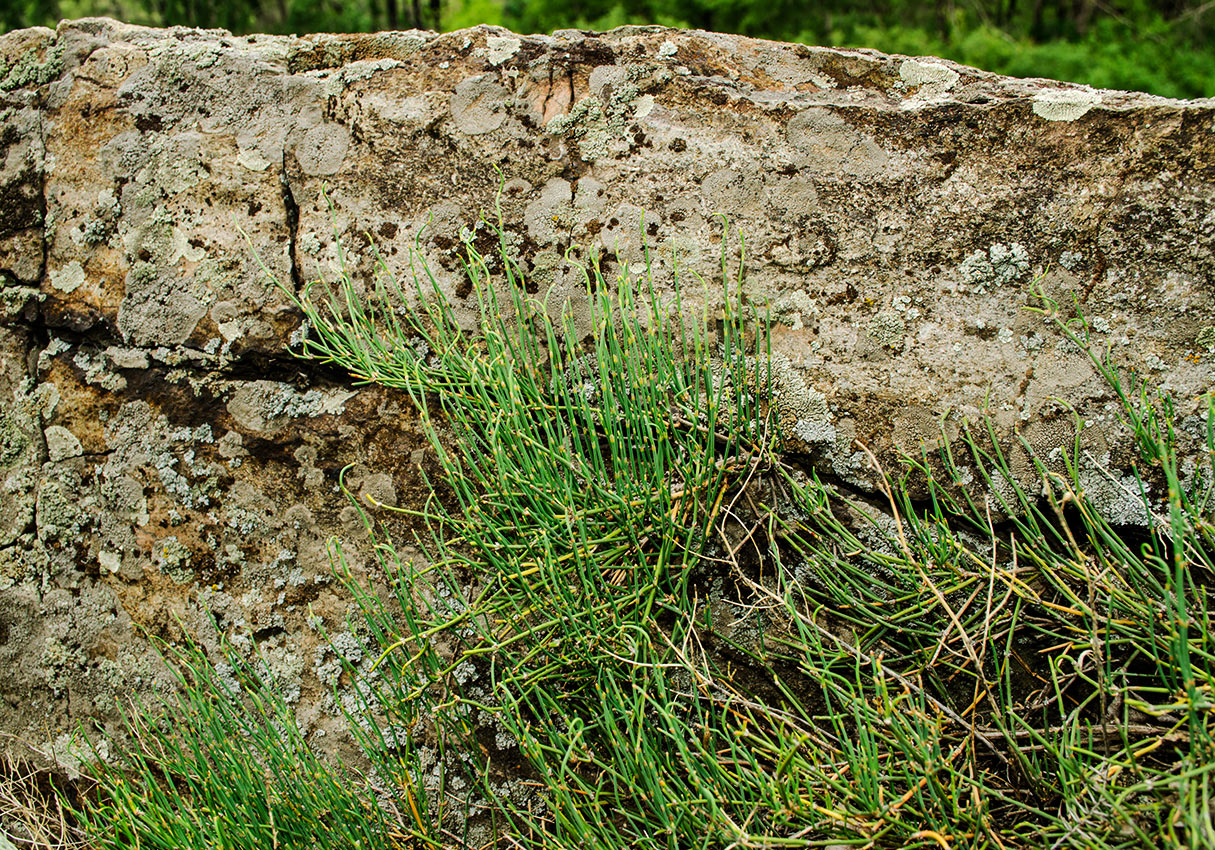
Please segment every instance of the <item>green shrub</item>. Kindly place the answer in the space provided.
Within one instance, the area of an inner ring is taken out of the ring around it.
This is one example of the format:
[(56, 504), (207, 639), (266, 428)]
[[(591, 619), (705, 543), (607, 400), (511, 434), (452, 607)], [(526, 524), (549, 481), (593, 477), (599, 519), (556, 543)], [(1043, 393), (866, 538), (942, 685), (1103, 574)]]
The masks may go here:
[[(682, 304), (679, 280), (660, 293), (648, 275), (609, 281), (592, 264), (586, 282), (595, 332), (589, 343), (524, 294), (519, 271), (503, 250), (504, 277), (496, 282), (470, 245), (467, 266), (479, 303), (479, 332), (468, 335), (432, 280), (404, 289), (385, 277), (372, 297), (359, 299), (344, 277), (336, 297), (306, 291), (297, 300), (315, 332), (303, 354), (343, 366), (359, 379), (404, 388), (418, 405), (443, 471), (434, 499), (415, 510), (432, 528), (427, 566), (401, 564), (388, 543), (378, 549), (397, 594), (391, 605), (360, 595), (393, 687), (381, 691), (387, 711), (425, 712), (448, 747), (475, 754), (483, 792), (521, 843), (547, 847), (786, 847), (858, 842), (884, 845), (1047, 846), (1205, 845), (1215, 839), (1206, 823), (1211, 747), (1209, 581), (1213, 567), (1209, 475), (1181, 480), (1169, 400), (1092, 352), (1139, 446), (1139, 492), (1151, 526), (1134, 546), (1102, 516), (1084, 490), (1080, 441), (1059, 459), (1033, 458), (1039, 478), (1031, 493), (1021, 486), (989, 430), (965, 431), (963, 457), (911, 458), (877, 503), (840, 491), (782, 455), (765, 327), (723, 272), (725, 313), (712, 341)], [(1042, 318), (1062, 335), (1091, 353), (1086, 327), (1042, 302)], [(527, 808), (501, 789), (519, 761), (538, 791)], [(927, 483), (928, 498), (913, 500), (904, 484), (910, 474)], [(977, 491), (961, 485), (964, 466), (982, 481)], [(484, 744), (486, 729), (506, 733), (500, 748)], [(1009, 517), (997, 533), (991, 515)]]
[[(416, 404), (440, 470), (427, 503), (398, 509), (427, 525), (426, 563), (401, 562), (391, 542), (372, 528), (387, 597), (353, 582), (335, 543), (334, 560), (356, 599), (375, 664), (347, 670), (362, 705), (351, 726), (391, 799), (377, 801), (365, 784), (343, 782), (302, 743), (284, 707), (257, 683), (238, 694), (192, 656), (183, 658), (183, 695), (164, 726), (132, 718), (135, 747), (118, 768), (98, 771), (103, 791), (90, 822), (119, 825), (114, 846), (244, 846), (466, 845), (488, 828), (507, 846), (556, 847), (1210, 847), (1213, 688), (1210, 611), (1215, 535), (1210, 497), (1215, 415), (1210, 398), (1204, 452), (1191, 469), (1178, 457), (1171, 399), (1093, 351), (1085, 325), (1041, 300), (1040, 319), (1089, 355), (1117, 398), (1137, 451), (1133, 491), (1147, 524), (1133, 533), (1112, 526), (1083, 484), (1091, 470), (1079, 439), (1049, 459), (1026, 451), (1036, 472), (1031, 488), (1014, 474), (997, 434), (981, 421), (938, 453), (911, 457), (871, 495), (839, 489), (783, 449), (766, 324), (723, 265), (720, 319), (707, 322), (714, 293), (677, 278), (661, 289), (647, 274), (608, 280), (593, 261), (585, 272), (590, 335), (583, 339), (567, 310), (527, 297), (519, 269), (505, 249), (491, 264), (468, 245), (466, 259), (478, 326), (472, 334), (426, 270), (403, 286), (383, 274), (366, 293), (344, 272), (336, 284), (289, 292), (311, 327), (300, 355), (342, 366), (358, 381), (398, 388)], [(421, 771), (422, 746), (438, 755)]]
[(123, 738), (112, 762), (96, 761), (90, 771), (96, 786), (76, 815), (95, 847), (176, 850), (351, 850), (386, 850), (395, 846), (401, 825), (387, 823), (367, 785), (325, 761), (304, 740), (290, 708), (275, 686), (233, 655), (218, 664), (210, 662), (199, 648), (192, 645), (179, 649), (162, 648), (180, 689), (160, 705), (146, 698), (124, 713)]

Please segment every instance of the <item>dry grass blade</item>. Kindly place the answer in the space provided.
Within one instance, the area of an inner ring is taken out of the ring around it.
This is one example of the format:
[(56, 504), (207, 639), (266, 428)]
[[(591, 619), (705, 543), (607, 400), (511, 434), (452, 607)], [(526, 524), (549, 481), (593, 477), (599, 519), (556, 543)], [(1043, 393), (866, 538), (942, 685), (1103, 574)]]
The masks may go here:
[(13, 751), (6, 751), (0, 758), (0, 834), (15, 850), (83, 850), (90, 846), (74, 819), (64, 807), (61, 795), (69, 790), (63, 787), (64, 778), (47, 768), (37, 766), (32, 758), (23, 758)]

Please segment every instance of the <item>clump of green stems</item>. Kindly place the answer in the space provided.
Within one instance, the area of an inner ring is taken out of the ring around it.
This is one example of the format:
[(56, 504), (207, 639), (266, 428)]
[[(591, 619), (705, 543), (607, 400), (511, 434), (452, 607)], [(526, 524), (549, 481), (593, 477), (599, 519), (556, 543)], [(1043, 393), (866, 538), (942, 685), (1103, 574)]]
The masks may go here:
[[(376, 663), (349, 672), (364, 707), (355, 732), (402, 815), (395, 831), (418, 846), (450, 846), (469, 839), (452, 826), (485, 819), (504, 846), (641, 848), (932, 847), (1212, 847), (1212, 659), (1209, 585), (1215, 566), (1210, 489), (1215, 412), (1206, 398), (1208, 428), (1195, 468), (1183, 476), (1172, 400), (1096, 351), (1084, 322), (1043, 297), (1035, 311), (1084, 352), (1107, 382), (1138, 453), (1133, 469), (1150, 527), (1129, 532), (1113, 527), (1083, 490), (1082, 422), (1060, 457), (1040, 458), (1024, 443), (1032, 474), (1016, 474), (990, 421), (964, 426), (958, 440), (882, 472), (877, 495), (844, 490), (785, 452), (776, 425), (768, 328), (722, 260), (721, 318), (711, 334), (678, 276), (660, 290), (649, 273), (608, 280), (594, 261), (585, 272), (591, 334), (580, 338), (573, 317), (526, 296), (521, 269), (502, 245), (499, 273), (469, 244), (464, 265), (475, 295), (475, 332), (423, 264), (404, 287), (382, 270), (371, 292), (360, 292), (344, 269), (336, 286), (288, 291), (312, 329), (300, 354), (346, 368), (356, 380), (398, 388), (417, 405), (439, 470), (426, 505), (398, 509), (424, 524), (425, 563), (403, 561), (384, 533), (372, 534), (389, 593), (376, 593), (349, 580)], [(461, 769), (471, 786), (423, 775), (417, 748), (436, 747), (443, 771)], [(341, 544), (333, 545), (338, 569), (348, 577)]]
[[(344, 366), (357, 378), (405, 389), (421, 410), (443, 473), (439, 497), (418, 512), (431, 526), (428, 565), (401, 564), (388, 544), (380, 549), (397, 595), (390, 606), (360, 597), (381, 649), (383, 711), (415, 718), (421, 704), (443, 737), (478, 755), (488, 788), (521, 757), (545, 807), (542, 814), (495, 799), (517, 839), (541, 846), (811, 846), (825, 842), (891, 845), (1070, 846), (1209, 843), (1210, 657), (1207, 583), (1212, 569), (1209, 485), (1182, 486), (1170, 401), (1095, 353), (1082, 320), (1068, 321), (1045, 299), (1038, 310), (1089, 355), (1118, 398), (1140, 454), (1138, 467), (1165, 489), (1164, 511), (1139, 488), (1155, 524), (1135, 546), (1096, 511), (1079, 484), (1082, 461), (1079, 437), (1059, 466), (1032, 455), (1033, 488), (1020, 484), (989, 425), (965, 431), (959, 445), (983, 486), (961, 486), (961, 462), (947, 445), (942, 458), (907, 458), (903, 472), (927, 480), (926, 500), (887, 475), (880, 504), (845, 494), (784, 459), (769, 399), (767, 328), (743, 305), (740, 282), (723, 272), (725, 314), (713, 343), (681, 310), (678, 279), (661, 299), (649, 274), (607, 282), (593, 264), (586, 279), (595, 331), (587, 345), (523, 293), (522, 274), (503, 250), (500, 281), (470, 246), (466, 268), (478, 300), (479, 332), (467, 334), (429, 276), (407, 292), (385, 276), (374, 298), (298, 298), (316, 334), (304, 354)], [(478, 738), (474, 717), (489, 718), (518, 742), (518, 753), (497, 751)], [(467, 688), (452, 673), (470, 663), (487, 687)], [(752, 638), (740, 638), (735, 618), (758, 625)]]
[(344, 850), (390, 850), (406, 837), (394, 821), (386, 818), (366, 784), (350, 783), (350, 775), (332, 766), (308, 745), (277, 685), (231, 651), (219, 664), (210, 662), (197, 645), (161, 646), (162, 654), (176, 677), (177, 691), (158, 705), (150, 698), (123, 715), (121, 747), (110, 762), (98, 759), (89, 766), (89, 785), (72, 811), (93, 848), (150, 850)]

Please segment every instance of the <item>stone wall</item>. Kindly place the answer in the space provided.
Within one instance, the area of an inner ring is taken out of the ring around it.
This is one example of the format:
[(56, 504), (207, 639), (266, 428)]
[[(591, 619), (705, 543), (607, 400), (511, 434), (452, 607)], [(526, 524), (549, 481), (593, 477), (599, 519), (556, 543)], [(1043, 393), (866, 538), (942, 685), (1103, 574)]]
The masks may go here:
[(167, 684), (144, 635), (216, 641), (211, 614), (240, 647), (258, 646), (288, 687), (308, 731), (323, 735), (337, 714), (330, 688), (341, 666), (319, 635), (323, 626), (342, 648), (348, 602), (332, 581), (326, 542), (335, 533), (350, 541), (354, 568), (367, 567), (363, 524), (338, 482), (391, 505), (418, 501), (428, 452), (407, 399), (288, 355), (300, 319), (253, 259), (290, 287), (333, 273), (338, 233), (355, 279), (370, 281), (376, 247), (392, 271), (406, 277), (415, 247), (457, 305), (472, 306), (457, 263), (463, 240), (489, 248), (495, 237), (479, 220), (500, 208), (508, 243), (532, 273), (528, 289), (576, 312), (584, 302), (579, 266), (596, 246), (610, 274), (639, 267), (647, 244), (662, 286), (674, 264), (711, 282), (683, 286), (689, 303), (715, 310), (722, 250), (737, 263), (739, 232), (746, 238), (746, 295), (772, 311), (785, 436), (824, 476), (863, 489), (873, 480), (854, 439), (886, 461), (985, 412), (1044, 452), (1072, 440), (1071, 403), (1083, 416), (1091, 485), (1110, 517), (1132, 525), (1144, 518), (1119, 486), (1132, 452), (1116, 427), (1113, 399), (1084, 356), (1026, 307), (1036, 287), (1089, 317), (1096, 342), (1176, 393), (1183, 437), (1199, 434), (1215, 349), (1215, 102), (1181, 102), (1044, 81), (1008, 79), (948, 63), (656, 28), (521, 37), (499, 29), (292, 38), (141, 28), (93, 18), (0, 36), (0, 668), (0, 727), (69, 758), (76, 723), (112, 720), (114, 700)]

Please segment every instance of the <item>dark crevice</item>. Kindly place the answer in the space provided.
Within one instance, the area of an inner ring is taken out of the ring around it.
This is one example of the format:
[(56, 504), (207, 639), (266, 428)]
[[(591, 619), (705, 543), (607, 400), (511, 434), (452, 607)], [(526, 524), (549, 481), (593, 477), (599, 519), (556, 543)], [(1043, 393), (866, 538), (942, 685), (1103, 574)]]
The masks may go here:
[(41, 230), (41, 237), (39, 241), (41, 250), (39, 268), (37, 279), (40, 285), (47, 273), (47, 265), (49, 252), (46, 228), (48, 203), (47, 202), (46, 149), (45, 111), (40, 107), (38, 113), (38, 129), (40, 144), (40, 159), (37, 170), (39, 184), (38, 205), (39, 223)]
[[(29, 301), (19, 316), (12, 317), (4, 323), (8, 328), (25, 331), (25, 370), (27, 378), (36, 384), (38, 380), (38, 362), (40, 353), (49, 345), (50, 335), (36, 298)], [(48, 244), (46, 229), (47, 213), (47, 182), (45, 169), (46, 147), (45, 114), (40, 107), (37, 124), (39, 139), (39, 147), (36, 175), (38, 182), (37, 205), (37, 226), (40, 231), (39, 248), (40, 252), (38, 270), (34, 281), (22, 281), (18, 283), (40, 288), (47, 274)]]
[(298, 295), (302, 290), (302, 280), (297, 253), (297, 247), (300, 211), (292, 190), (288, 167), (287, 152), (284, 148), (280, 173), (280, 188), (285, 211), (285, 218), (288, 231), (290, 268), (290, 272), (293, 292)]
[(547, 69), (548, 73), (548, 86), (544, 100), (540, 110), (542, 121), (548, 113), (548, 106), (554, 95), (554, 87), (555, 77), (553, 64), (549, 60)]
[(193, 368), (233, 380), (268, 380), (317, 388), (329, 385), (349, 386), (354, 382), (346, 370), (335, 366), (298, 358), (288, 353), (274, 354), (257, 351), (252, 351), (221, 365), (209, 366), (202, 364)]
[(8, 324), (9, 328), (24, 331), (25, 354), (25, 367), (26, 377), (35, 385), (38, 381), (38, 364), (42, 350), (46, 349), (50, 342), (50, 334), (47, 328), (43, 323), (36, 321), (20, 321)]
[(291, 384), (297, 387), (321, 388), (330, 385), (350, 386), (353, 382), (347, 371), (337, 367), (295, 357), (288, 353), (274, 354), (261, 351), (249, 351), (237, 357), (220, 361), (213, 355), (208, 355), (193, 349), (178, 349), (197, 352), (202, 359), (198, 362), (169, 365), (152, 359), (148, 367), (128, 370), (117, 368), (113, 371), (125, 374), (130, 382), (133, 375), (175, 371), (199, 375), (203, 374), (231, 381), (256, 381), (263, 380)]
[[(31, 319), (10, 323), (9, 327), (23, 327), (29, 334), (39, 353), (50, 344), (52, 337), (61, 339), (74, 347), (93, 347), (102, 350), (110, 346), (122, 346), (121, 339), (116, 337), (108, 323), (98, 323), (84, 329), (77, 329), (67, 325), (61, 325), (49, 322), (44, 314), (40, 314)], [(145, 350), (151, 352), (153, 348), (149, 347)], [(123, 346), (129, 348), (135, 346)]]
[(264, 642), (271, 639), (282, 635), (286, 633), (285, 629), (279, 626), (271, 626), (265, 628), (259, 629), (253, 632), (253, 640), (259, 645)]
[[(160, 346), (142, 346), (124, 345), (124, 349), (144, 352), (148, 357), (148, 366), (135, 368), (111, 367), (116, 374), (123, 374), (130, 380), (142, 373), (150, 374), (172, 370), (197, 375), (205, 374), (225, 379), (241, 381), (269, 380), (301, 386), (352, 385), (348, 371), (332, 365), (302, 359), (285, 350), (268, 351), (253, 349), (238, 352), (223, 357), (187, 346), (176, 346), (169, 351), (190, 358), (182, 362), (166, 363), (156, 358), (155, 352), (166, 350)], [(105, 327), (95, 326), (87, 330), (79, 331), (59, 326), (53, 329), (54, 336), (71, 346), (71, 351), (82, 350), (99, 353), (109, 347), (120, 343)], [(36, 378), (38, 354), (50, 344), (51, 330), (43, 322), (20, 322), (9, 325), (24, 327), (30, 336), (29, 375)]]

